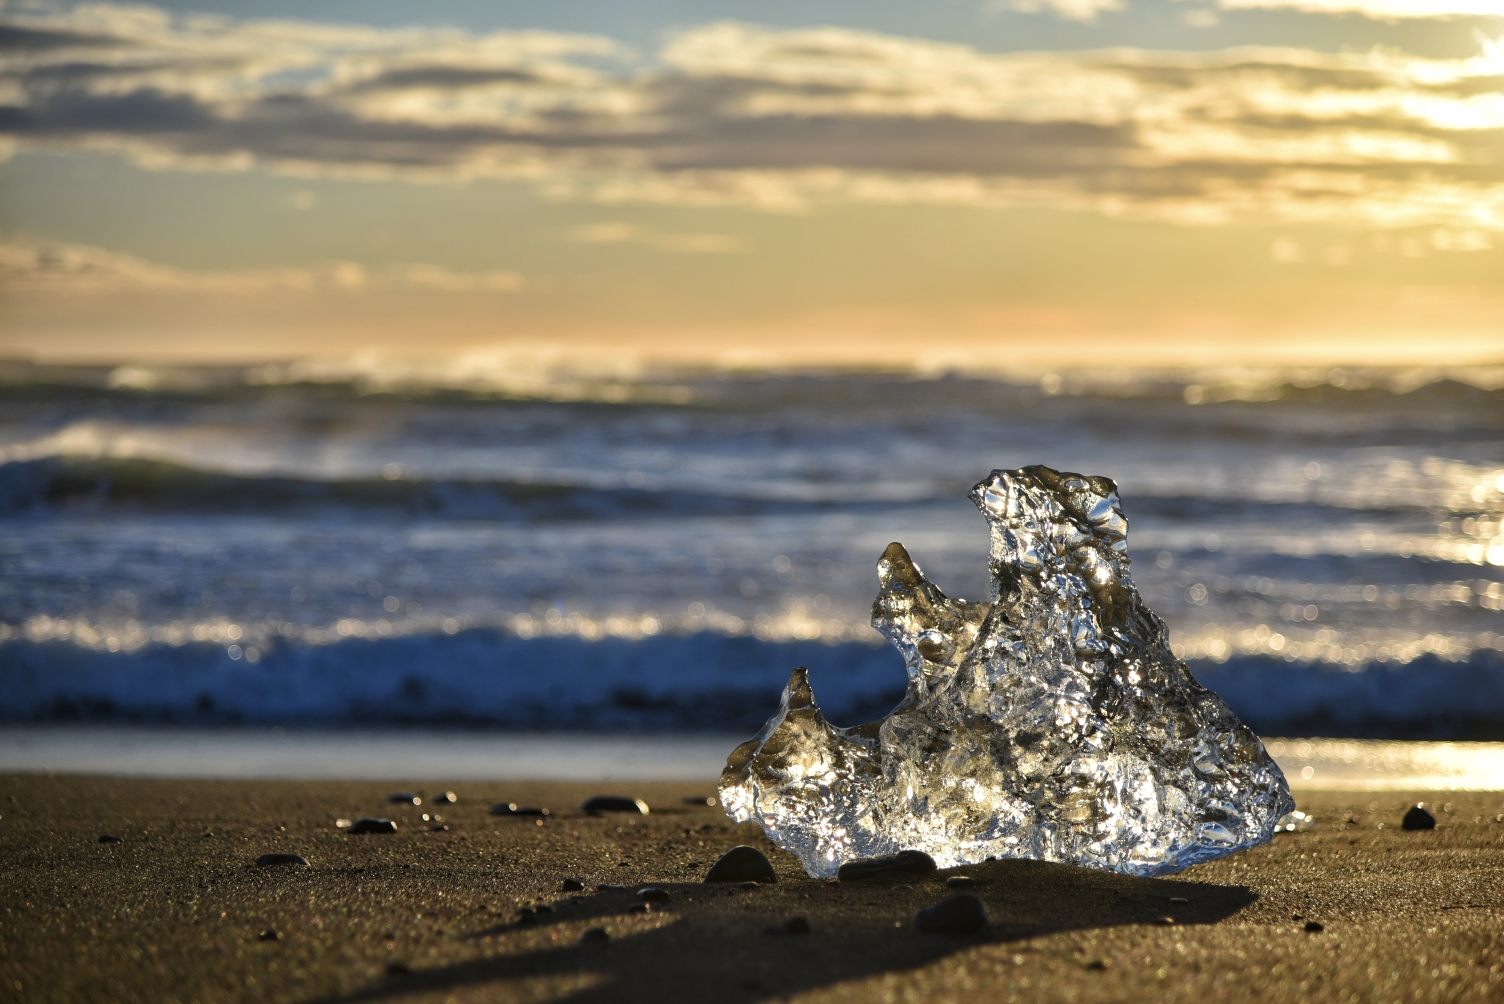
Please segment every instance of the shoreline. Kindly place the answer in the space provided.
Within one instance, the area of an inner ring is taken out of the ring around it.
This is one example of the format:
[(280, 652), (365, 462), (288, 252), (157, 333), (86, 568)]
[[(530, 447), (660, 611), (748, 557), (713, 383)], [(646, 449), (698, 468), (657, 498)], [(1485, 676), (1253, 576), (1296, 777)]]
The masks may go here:
[[(735, 826), (716, 808), (684, 801), (714, 793), (713, 782), (432, 782), (416, 786), (425, 797), (452, 787), (459, 804), (398, 805), (385, 800), (399, 782), (175, 780), (0, 774), (0, 999), (31, 1001), (623, 1001), (1126, 1000), (1497, 1000), (1504, 986), (1504, 793), (1299, 791), (1296, 799), (1318, 826), (1165, 879), (1140, 879), (1030, 861), (995, 862), (924, 876), (842, 883), (811, 880), (752, 825)], [(992, 919), (984, 932), (962, 937), (918, 933), (912, 915), (946, 895), (945, 875), (971, 875)], [(718, 854), (741, 842), (766, 851), (781, 881), (749, 890), (700, 883)], [(585, 817), (574, 807), (597, 792), (643, 797), (655, 810), (646, 817)], [(335, 819), (380, 814), (398, 822), (396, 834), (356, 836), (335, 827)], [(1399, 818), (1414, 801), (1434, 802), (1438, 824), (1433, 831), (1403, 832)], [(546, 820), (490, 817), (487, 807), (502, 800), (550, 807)], [(667, 890), (670, 900), (635, 914), (632, 890), (649, 883)], [(266, 853), (300, 853), (310, 866), (256, 867)], [(787, 934), (782, 925), (796, 915), (808, 918), (810, 934)], [(596, 926), (608, 931), (607, 942), (581, 941)], [(551, 906), (522, 924), (518, 909)], [(562, 892), (566, 877), (583, 882), (582, 892)]]

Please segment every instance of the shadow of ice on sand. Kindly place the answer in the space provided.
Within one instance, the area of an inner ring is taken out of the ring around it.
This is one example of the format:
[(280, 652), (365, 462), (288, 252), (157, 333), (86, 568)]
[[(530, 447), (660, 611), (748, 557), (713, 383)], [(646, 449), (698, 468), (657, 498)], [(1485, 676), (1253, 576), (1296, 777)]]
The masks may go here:
[[(559, 897), (552, 911), (524, 923), (508, 923), (472, 932), (471, 938), (484, 940), (555, 925), (569, 931), (569, 943), (388, 976), (363, 989), (315, 1004), (351, 1004), (453, 993), (514, 982), (588, 978), (591, 986), (574, 990), (563, 988), (551, 999), (579, 1004), (715, 1001), (746, 1004), (886, 972), (911, 970), (976, 946), (1006, 943), (1063, 931), (1148, 924), (1200, 925), (1217, 923), (1243, 910), (1258, 898), (1246, 887), (1162, 879), (1142, 879), (1059, 864), (1019, 860), (993, 862), (921, 876), (895, 875), (845, 883), (800, 879), (751, 889), (693, 884), (657, 884), (672, 897), (648, 916), (672, 920), (600, 941), (579, 941), (580, 930), (637, 918), (627, 912), (638, 901), (629, 889)], [(954, 892), (944, 880), (959, 873), (969, 876), (988, 908), (991, 923), (973, 935), (920, 934), (913, 926), (914, 912)], [(798, 915), (809, 919), (809, 934), (787, 934), (783, 922)]]

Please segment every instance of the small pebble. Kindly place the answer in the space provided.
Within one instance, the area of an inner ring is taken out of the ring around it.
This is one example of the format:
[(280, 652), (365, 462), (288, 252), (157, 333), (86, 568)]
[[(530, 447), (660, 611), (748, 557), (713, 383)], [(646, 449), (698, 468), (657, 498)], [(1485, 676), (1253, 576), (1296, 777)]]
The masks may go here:
[(736, 888), (744, 890), (754, 890), (758, 888), (759, 883), (751, 881), (737, 883)]
[(694, 806), (714, 806), (718, 803), (714, 797), (706, 796), (691, 796), (683, 799), (683, 804)]
[(411, 971), (405, 963), (399, 962), (391, 962), (384, 968), (388, 976), (407, 976), (411, 975)]
[(270, 853), (259, 856), (256, 862), (258, 867), (294, 865), (308, 866), (309, 862), (300, 855), (289, 853)]
[(389, 834), (397, 832), (397, 825), (389, 819), (363, 817), (355, 820), (350, 826), (348, 832), (352, 834)]
[(1304, 926), (1304, 930), (1309, 933), (1318, 933), (1324, 930), (1324, 925), (1316, 921), (1307, 921)]
[(915, 918), (915, 925), (918, 930), (928, 933), (962, 934), (974, 932), (986, 926), (988, 919), (985, 904), (978, 896), (968, 893), (960, 893), (949, 897), (918, 913)]
[(422, 799), (414, 793), (404, 792), (394, 793), (388, 797), (388, 802), (416, 805), (421, 805)]
[(101, 844), (117, 844), (122, 842), (122, 839), (117, 836), (109, 834), (104, 834), (99, 837), (98, 842)]
[(924, 874), (936, 871), (934, 859), (920, 850), (904, 850), (892, 855), (848, 861), (839, 866), (838, 877), (841, 881), (859, 880), (890, 872)]
[(264, 929), (258, 933), (258, 940), (263, 941), (275, 941), (280, 940), (280, 933), (273, 929)]
[(450, 830), (450, 827), (446, 824), (437, 824), (429, 827), (430, 832), (446, 832)]
[(1107, 969), (1109, 965), (1103, 960), (1097, 959), (1089, 962), (1083, 967), (1087, 970), (1094, 971), (1102, 971)]
[(945, 883), (949, 888), (964, 889), (974, 888), (976, 884), (975, 880), (967, 876), (958, 875), (947, 878)]
[(646, 903), (637, 903), (628, 908), (627, 913), (640, 914), (650, 912), (650, 905)]
[(446, 791), (432, 798), (432, 802), (454, 804), (459, 801), (458, 797), (454, 791)]
[(627, 887), (623, 885), (606, 883), (597, 884), (596, 888), (598, 892), (610, 892), (627, 891)]
[(1402, 820), (1402, 829), (1409, 831), (1427, 830), (1434, 829), (1436, 824), (1435, 817), (1421, 805), (1418, 804), (1408, 810)]
[(561, 891), (568, 892), (583, 891), (585, 887), (583, 883), (579, 880), (571, 878), (565, 878), (561, 884)]
[(761, 851), (749, 846), (741, 845), (732, 848), (720, 857), (711, 868), (704, 879), (705, 883), (777, 882), (777, 875), (767, 857)]
[(499, 803), (491, 807), (489, 811), (490, 815), (514, 817), (546, 817), (550, 814), (550, 810), (546, 808), (530, 806), (520, 806), (517, 802)]
[(645, 887), (638, 890), (636, 894), (638, 899), (644, 902), (649, 903), (668, 902), (671, 898), (670, 894), (665, 890), (655, 887)]
[(603, 943), (609, 941), (610, 937), (607, 931), (604, 928), (596, 927), (585, 930), (582, 934), (580, 939), (581, 943)]
[(790, 935), (798, 935), (809, 934), (811, 931), (811, 927), (806, 917), (800, 916), (796, 916), (786, 921), (783, 926), (783, 930)]
[(1170, 897), (1169, 902), (1177, 904), (1188, 904), (1189, 902), (1188, 898), (1182, 897)]
[(1175, 919), (1171, 916), (1163, 916), (1153, 922), (1159, 925), (1170, 926), (1175, 925)]
[(622, 796), (593, 796), (580, 805), (580, 811), (588, 815), (597, 816), (608, 813), (633, 813), (647, 816), (651, 810), (644, 800)]

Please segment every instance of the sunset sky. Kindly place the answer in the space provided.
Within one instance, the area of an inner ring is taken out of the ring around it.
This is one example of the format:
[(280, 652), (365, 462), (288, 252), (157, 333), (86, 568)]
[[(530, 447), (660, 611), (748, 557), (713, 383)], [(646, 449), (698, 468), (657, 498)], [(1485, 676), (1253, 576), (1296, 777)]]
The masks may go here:
[(47, 360), (496, 359), (519, 353), (621, 367), (644, 362), (954, 366), (1504, 362), (1504, 0), (1024, 0), (480, 3), (191, 0), (158, 6), (0, 2), (0, 355)]

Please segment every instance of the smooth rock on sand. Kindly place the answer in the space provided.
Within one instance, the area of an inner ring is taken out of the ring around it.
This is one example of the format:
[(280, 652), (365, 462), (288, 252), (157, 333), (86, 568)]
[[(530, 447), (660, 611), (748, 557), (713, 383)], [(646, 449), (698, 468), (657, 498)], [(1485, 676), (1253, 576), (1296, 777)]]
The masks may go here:
[(895, 854), (869, 858), (860, 858), (842, 863), (838, 870), (838, 878), (842, 881), (860, 880), (886, 873), (928, 874), (937, 870), (936, 862), (925, 852), (913, 850), (904, 850)]
[(985, 905), (978, 896), (968, 893), (961, 893), (949, 897), (918, 913), (915, 918), (915, 925), (918, 930), (928, 933), (962, 934), (974, 932), (986, 926), (988, 917)]
[(397, 826), (395, 822), (389, 819), (368, 817), (362, 817), (354, 821), (346, 831), (352, 834), (392, 834), (397, 832)]
[(622, 796), (593, 796), (580, 805), (580, 812), (589, 815), (600, 815), (610, 813), (627, 813), (647, 815), (651, 812), (648, 805), (644, 800)]
[(705, 883), (736, 883), (753, 882), (777, 883), (778, 879), (771, 863), (763, 853), (749, 846), (739, 845), (726, 852), (712, 866), (704, 879)]
[(1409, 831), (1426, 830), (1434, 829), (1436, 824), (1435, 817), (1424, 808), (1423, 804), (1418, 804), (1409, 809), (1404, 816), (1401, 823), (1402, 829)]

